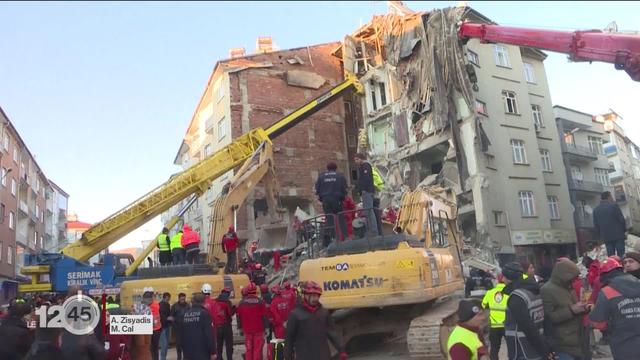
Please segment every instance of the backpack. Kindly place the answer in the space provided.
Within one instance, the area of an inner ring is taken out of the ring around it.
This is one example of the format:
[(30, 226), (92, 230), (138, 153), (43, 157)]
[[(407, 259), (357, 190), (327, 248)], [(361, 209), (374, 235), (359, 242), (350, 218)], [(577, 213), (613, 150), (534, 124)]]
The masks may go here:
[(377, 192), (381, 192), (384, 188), (385, 183), (377, 168), (378, 167), (372, 166), (372, 174), (374, 186)]

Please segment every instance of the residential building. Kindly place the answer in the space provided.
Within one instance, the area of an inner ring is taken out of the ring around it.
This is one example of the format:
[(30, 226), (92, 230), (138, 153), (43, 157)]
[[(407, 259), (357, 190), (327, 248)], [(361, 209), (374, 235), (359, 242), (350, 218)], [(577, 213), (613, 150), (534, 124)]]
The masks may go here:
[[(269, 38), (259, 38), (259, 54), (242, 56), (243, 52), (234, 52), (233, 58), (217, 62), (191, 120), (174, 162), (186, 169), (218, 150), (229, 144), (236, 138), (256, 127), (266, 127), (335, 86), (344, 79), (339, 59), (330, 55), (340, 43), (331, 43), (278, 51), (274, 51), (268, 46)], [(309, 213), (314, 213), (316, 204), (313, 186), (319, 173), (324, 170), (328, 161), (336, 161), (341, 171), (348, 172), (344, 119), (345, 113), (343, 102), (339, 100), (312, 115), (306, 120), (274, 140), (274, 159), (282, 208), (286, 209), (285, 222), (298, 207)], [(205, 251), (211, 230), (212, 206), (223, 186), (231, 180), (234, 171), (215, 180), (210, 187), (183, 216), (183, 221), (201, 234), (201, 248)], [(259, 186), (236, 213), (236, 229), (241, 240), (257, 239), (259, 226), (265, 221), (262, 215), (266, 213), (266, 202), (264, 198), (264, 188)], [(186, 199), (162, 215), (162, 220), (165, 224), (186, 203)], [(355, 150), (356, 139), (354, 134), (351, 148)]]
[(58, 252), (68, 244), (66, 230), (68, 203), (68, 194), (52, 181), (49, 181), (50, 186), (46, 188), (45, 234), (45, 244), (44, 249), (48, 252)]
[(624, 131), (622, 127), (618, 124), (619, 116), (613, 112), (596, 116), (600, 121), (604, 121), (605, 127), (609, 133), (609, 142), (604, 146), (604, 150), (611, 164), (611, 171), (609, 174), (609, 179), (613, 190), (613, 194), (625, 217), (627, 224), (633, 234), (640, 236), (640, 147), (631, 141)]
[(428, 18), (424, 13), (400, 13), (377, 16), (345, 38), (341, 50), (335, 54), (343, 59), (345, 70), (357, 73), (365, 88), (361, 117), (355, 121), (362, 135), (359, 147), (367, 150), (385, 178), (387, 191), (382, 194), (383, 205), (397, 203), (403, 190), (421, 185), (440, 185), (454, 188), (458, 196), (459, 220), (468, 251), (474, 256), (501, 263), (518, 258), (527, 258), (538, 266), (549, 266), (556, 256), (575, 256), (576, 238), (567, 184), (544, 64), (545, 54), (537, 49), (500, 44), (484, 44), (470, 39), (459, 53), (456, 36), (446, 37), (439, 21), (455, 23), (456, 11), (463, 11), (468, 19), (475, 22), (492, 23), (489, 19), (470, 8), (449, 9)]
[[(67, 214), (66, 233), (66, 242), (69, 244), (73, 243), (81, 239), (83, 233), (92, 227), (92, 224), (80, 221), (77, 214)], [(107, 253), (109, 249), (105, 249), (90, 258), (87, 263), (91, 264), (99, 262), (100, 256)]]
[(605, 154), (604, 149), (609, 141), (609, 135), (604, 129), (604, 124), (596, 121), (593, 115), (557, 105), (553, 107), (556, 124), (562, 150), (564, 167), (568, 181), (569, 195), (574, 210), (573, 215), (580, 252), (585, 251), (587, 242), (599, 240), (593, 226), (593, 210), (600, 203), (601, 193), (605, 191), (612, 191), (609, 175), (610, 168), (609, 160)]

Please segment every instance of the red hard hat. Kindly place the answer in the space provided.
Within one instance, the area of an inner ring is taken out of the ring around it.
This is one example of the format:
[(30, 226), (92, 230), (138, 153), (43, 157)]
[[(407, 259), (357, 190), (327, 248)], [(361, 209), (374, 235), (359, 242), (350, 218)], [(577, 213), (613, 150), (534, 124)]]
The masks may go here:
[(264, 293), (268, 291), (268, 285), (264, 284), (262, 284), (261, 283), (260, 288), (261, 293)]
[(279, 285), (278, 284), (271, 286), (271, 292), (275, 295), (279, 295), (281, 293), (281, 289)]
[(622, 269), (622, 266), (620, 262), (616, 257), (612, 256), (610, 257), (609, 257), (600, 264), (600, 272), (601, 274), (606, 273), (615, 269)]
[(257, 287), (255, 283), (251, 282), (246, 288), (247, 290), (247, 295), (255, 295), (257, 292)]
[(236, 230), (235, 229), (233, 225), (230, 225), (228, 231), (232, 232)]
[(322, 290), (321, 288), (316, 282), (312, 281), (308, 281), (304, 286), (303, 290), (303, 294), (315, 294), (320, 295), (322, 294)]
[(262, 265), (260, 263), (256, 263), (254, 267), (256, 268), (254, 269), (262, 269)]
[(283, 285), (284, 289), (289, 290), (291, 287), (291, 285), (289, 281), (284, 281)]

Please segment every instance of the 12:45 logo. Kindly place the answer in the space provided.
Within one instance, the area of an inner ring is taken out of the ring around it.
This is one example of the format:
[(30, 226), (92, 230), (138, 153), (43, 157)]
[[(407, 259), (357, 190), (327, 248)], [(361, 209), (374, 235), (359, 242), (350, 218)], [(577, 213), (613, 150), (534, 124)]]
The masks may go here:
[(90, 297), (81, 294), (69, 297), (62, 305), (42, 306), (36, 309), (35, 313), (39, 318), (39, 328), (62, 328), (75, 335), (86, 335), (91, 333), (98, 324), (100, 316), (100, 310), (98, 306)]

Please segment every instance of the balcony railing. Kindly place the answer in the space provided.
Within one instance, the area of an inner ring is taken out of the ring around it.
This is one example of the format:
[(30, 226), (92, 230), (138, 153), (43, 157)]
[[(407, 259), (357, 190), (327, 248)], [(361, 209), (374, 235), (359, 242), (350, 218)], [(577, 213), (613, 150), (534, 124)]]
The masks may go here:
[(623, 178), (623, 172), (620, 170), (616, 170), (612, 172), (608, 173), (609, 179), (612, 183), (613, 182), (620, 180)]
[(602, 184), (595, 182), (580, 180), (571, 179), (569, 182), (569, 187), (571, 190), (580, 191), (600, 193), (604, 192), (604, 188)]
[(588, 147), (563, 142), (562, 148), (565, 153), (592, 160), (597, 160), (598, 157), (596, 152), (592, 151), (592, 149)]
[(25, 201), (20, 201), (19, 206), (19, 210), (25, 214), (26, 215), (30, 214), (29, 213), (29, 209), (28, 206)]
[(592, 228), (594, 227), (593, 222), (593, 217), (589, 214), (583, 213), (585, 214), (579, 213), (578, 213), (575, 219), (576, 221), (576, 226), (579, 227), (588, 228)]

